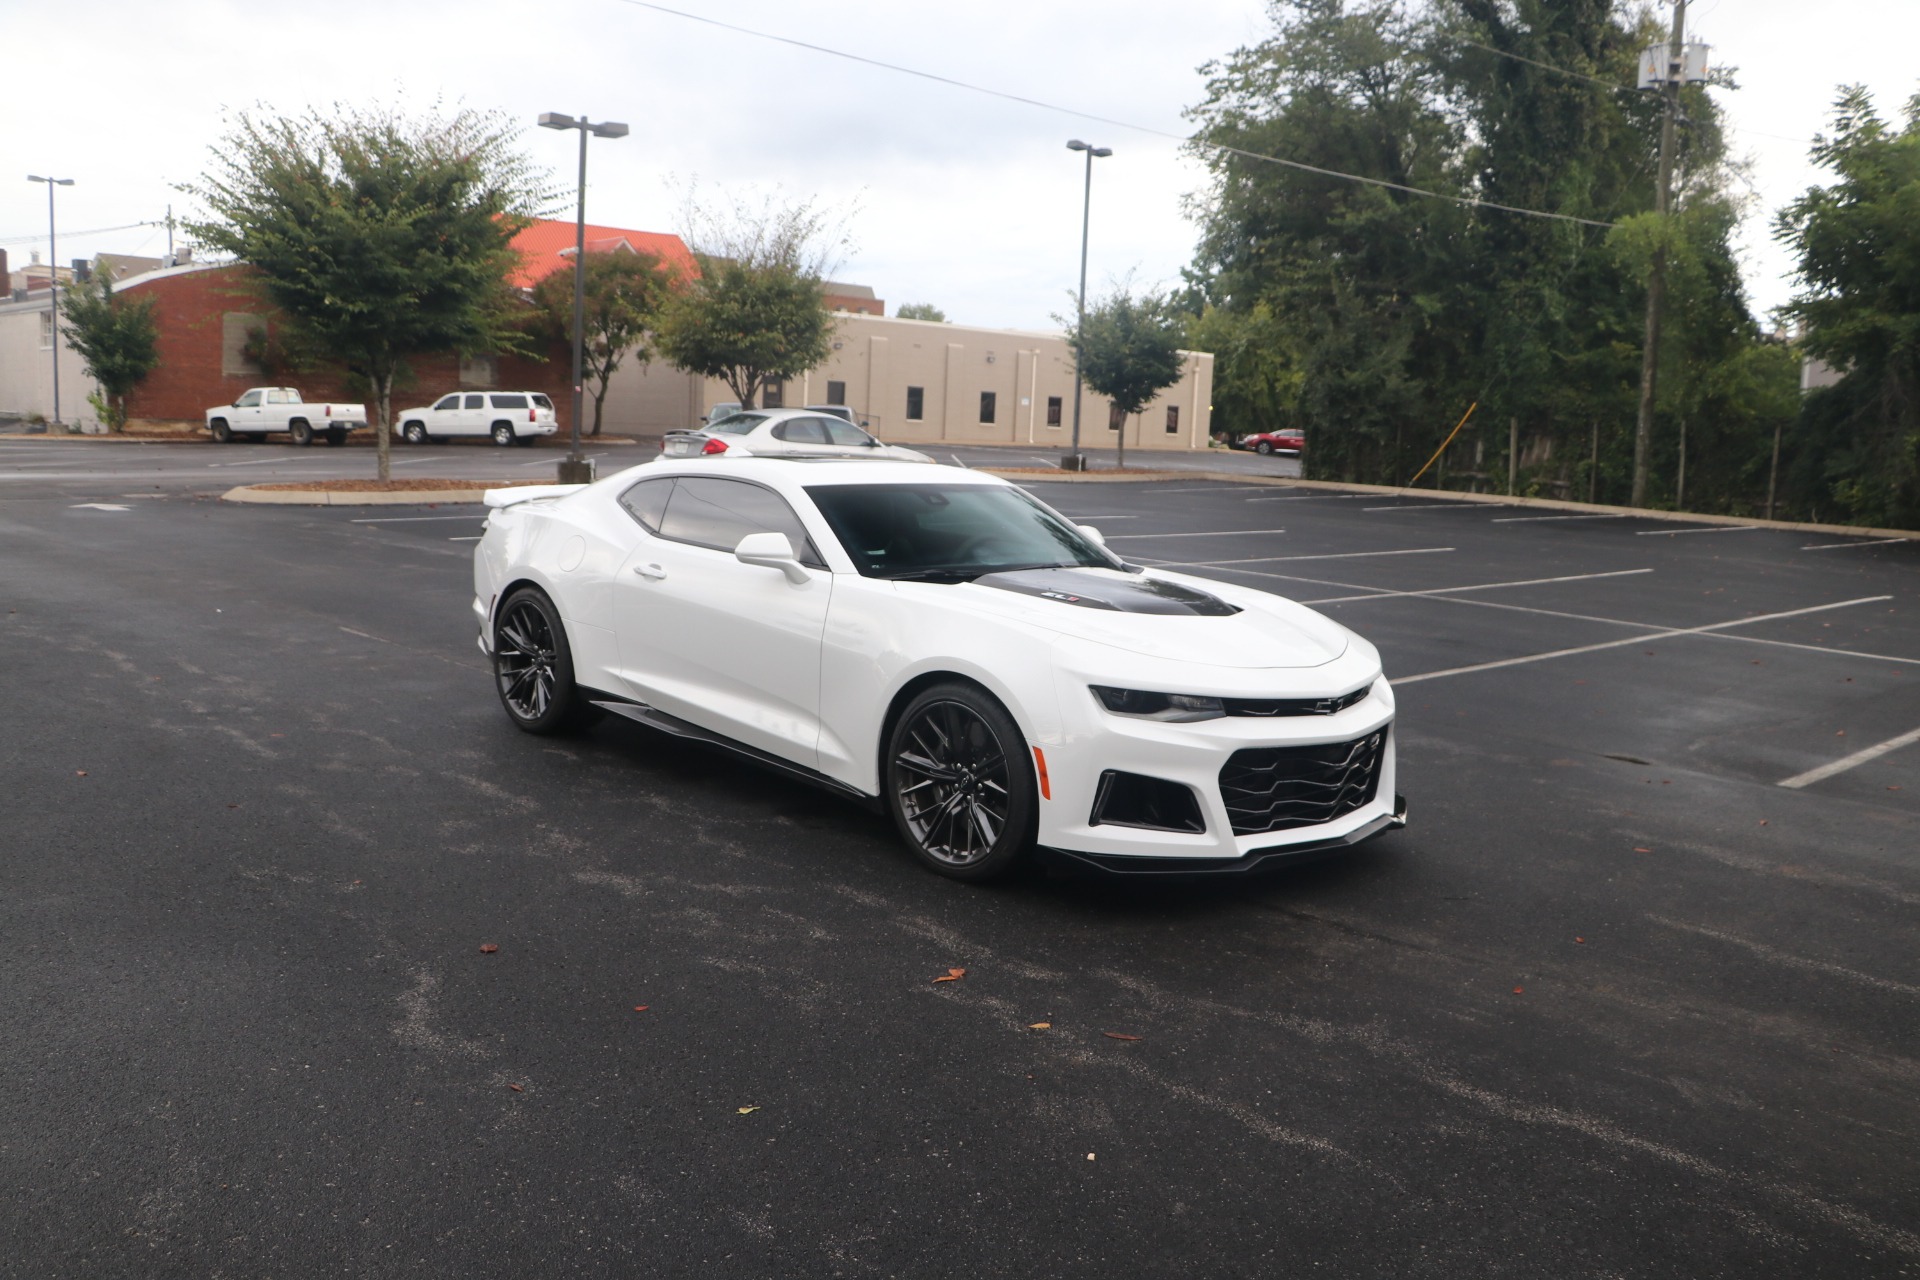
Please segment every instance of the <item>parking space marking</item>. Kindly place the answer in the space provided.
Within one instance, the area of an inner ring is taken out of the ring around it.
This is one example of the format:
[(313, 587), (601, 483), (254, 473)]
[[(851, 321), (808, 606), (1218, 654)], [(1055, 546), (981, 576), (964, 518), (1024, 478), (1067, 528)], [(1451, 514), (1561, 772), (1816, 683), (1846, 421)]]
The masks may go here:
[(1377, 506), (1362, 508), (1363, 512), (1389, 512), (1443, 509), (1447, 510), (1478, 511), (1491, 504), (1472, 504), (1453, 502), (1446, 503)]
[(1761, 526), (1738, 525), (1734, 526), (1702, 527), (1678, 529), (1661, 529), (1637, 531), (1634, 536), (1675, 536), (1689, 534), (1753, 531)]
[(325, 461), (337, 460), (327, 453), (312, 452), (314, 453), (292, 453), (263, 458), (245, 460), (241, 461), (206, 464), (208, 469), (228, 468), (283, 463), (298, 459)]
[[(1165, 567), (1228, 567), (1245, 564), (1330, 560), (1444, 553), (1456, 551), (1454, 547), (1437, 547), (1381, 551), (1261, 557), (1203, 562), (1183, 562), (1165, 561), (1159, 562)], [(1121, 535), (1126, 536), (1152, 536), (1148, 535)]]
[(459, 542), (483, 540), (484, 535), (475, 535), (473, 536), (460, 536), (447, 538), (450, 541)]
[(352, 518), (349, 523), (382, 523), (485, 519), (484, 515), (468, 514), (447, 515), (428, 517), (393, 517), (371, 518)]
[(1765, 944), (1725, 932), (1656, 915), (1648, 915), (1648, 920), (1666, 927), (1698, 935), (1741, 948), (1763, 959), (1805, 971), (1843, 978), (1904, 995), (1920, 996), (1920, 987), (1837, 965), (1784, 952)]
[(1907, 733), (1863, 749), (1845, 757), (1780, 781), (1777, 786), (1790, 789), (1800, 789), (1851, 769), (1906, 746), (1920, 742), (1920, 727)]
[[(541, 459), (533, 462), (522, 464), (515, 464), (517, 470), (543, 466), (554, 466), (556, 461), (549, 459)], [(608, 456), (605, 452), (600, 453), (582, 455), (584, 460), (592, 460)]]
[(1645, 574), (1655, 572), (1649, 568), (1623, 570), (1461, 586), (1402, 591), (1382, 590), (1364, 594), (1297, 601), (1306, 605), (1315, 605), (1428, 596), (1440, 596), (1456, 593), (1550, 584)]
[(1401, 677), (1392, 681), (1396, 686), (1435, 679), (1499, 669), (1675, 637), (1710, 633), (1730, 628), (1795, 617), (1868, 603), (1882, 602), (1894, 598), (1889, 595), (1879, 595), (1768, 614), (1756, 615), (1697, 627), (1668, 629), (1609, 641)]
[(1122, 538), (1136, 539), (1153, 538), (1225, 537), (1285, 533), (1286, 529), (1254, 529), (1247, 530), (1207, 531), (1147, 534), (1114, 535), (1115, 539)]
[(1913, 541), (1905, 538), (1886, 538), (1880, 539), (1824, 544), (1815, 544), (1800, 547), (1800, 551), (1811, 551), (1885, 545)]
[(1603, 513), (1531, 517), (1512, 517), (1495, 519), (1490, 523), (1517, 523), (1580, 520), (1601, 520), (1629, 518), (1629, 513)]

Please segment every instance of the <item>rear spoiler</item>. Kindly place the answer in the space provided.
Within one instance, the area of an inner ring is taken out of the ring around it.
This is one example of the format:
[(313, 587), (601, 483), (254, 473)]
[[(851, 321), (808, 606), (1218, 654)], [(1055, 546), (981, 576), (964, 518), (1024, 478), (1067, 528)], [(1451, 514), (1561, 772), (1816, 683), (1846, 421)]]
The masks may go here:
[(490, 508), (503, 508), (532, 500), (564, 497), (588, 487), (582, 484), (557, 484), (553, 485), (523, 486), (486, 490), (483, 495), (484, 504)]

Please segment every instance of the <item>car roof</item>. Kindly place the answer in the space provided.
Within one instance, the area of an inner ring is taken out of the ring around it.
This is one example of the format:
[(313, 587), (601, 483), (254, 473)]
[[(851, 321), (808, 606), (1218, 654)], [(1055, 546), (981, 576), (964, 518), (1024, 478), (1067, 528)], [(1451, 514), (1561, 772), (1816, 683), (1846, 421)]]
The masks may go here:
[(657, 476), (713, 476), (754, 480), (781, 488), (799, 488), (822, 485), (878, 484), (954, 484), (1009, 485), (1002, 477), (968, 469), (921, 462), (854, 456), (820, 455), (804, 456), (722, 455), (675, 459), (662, 458), (619, 473), (629, 483)]

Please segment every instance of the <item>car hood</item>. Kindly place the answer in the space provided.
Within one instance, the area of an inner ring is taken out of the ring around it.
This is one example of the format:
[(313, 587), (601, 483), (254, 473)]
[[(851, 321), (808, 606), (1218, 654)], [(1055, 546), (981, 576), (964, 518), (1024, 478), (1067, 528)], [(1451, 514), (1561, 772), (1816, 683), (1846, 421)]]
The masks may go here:
[(1016, 618), (1055, 632), (1146, 656), (1234, 669), (1292, 669), (1318, 667), (1342, 657), (1351, 642), (1346, 629), (1309, 609), (1263, 592), (1244, 592), (1218, 582), (1163, 573), (1133, 574), (1104, 569), (1048, 569), (987, 575), (949, 590), (965, 593), (970, 608)]

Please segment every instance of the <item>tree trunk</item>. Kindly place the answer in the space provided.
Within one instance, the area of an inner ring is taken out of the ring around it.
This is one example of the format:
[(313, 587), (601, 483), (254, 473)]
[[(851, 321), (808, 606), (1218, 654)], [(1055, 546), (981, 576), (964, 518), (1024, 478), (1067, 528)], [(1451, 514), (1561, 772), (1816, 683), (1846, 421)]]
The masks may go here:
[(1119, 418), (1118, 431), (1118, 453), (1117, 470), (1125, 471), (1125, 439), (1127, 419), (1129, 415), (1122, 413)]
[(373, 381), (376, 398), (375, 430), (377, 463), (377, 478), (384, 484), (390, 480), (390, 436), (391, 394), (393, 374), (388, 370), (376, 374)]
[(593, 415), (591, 429), (588, 434), (593, 437), (598, 437), (601, 432), (604, 401), (608, 393), (610, 382), (610, 377), (604, 376), (599, 379), (598, 389), (595, 393), (593, 401)]

